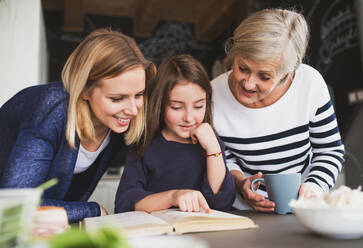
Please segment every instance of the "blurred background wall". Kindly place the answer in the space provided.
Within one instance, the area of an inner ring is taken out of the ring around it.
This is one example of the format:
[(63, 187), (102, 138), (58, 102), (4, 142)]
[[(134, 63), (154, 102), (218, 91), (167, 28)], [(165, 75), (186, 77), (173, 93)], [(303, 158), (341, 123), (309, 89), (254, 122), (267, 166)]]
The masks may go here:
[(0, 0), (0, 87), (1, 91), (0, 98), (0, 106), (17, 92), (22, 89), (29, 86), (48, 82), (48, 70), (47, 45), (42, 7), (40, 0)]

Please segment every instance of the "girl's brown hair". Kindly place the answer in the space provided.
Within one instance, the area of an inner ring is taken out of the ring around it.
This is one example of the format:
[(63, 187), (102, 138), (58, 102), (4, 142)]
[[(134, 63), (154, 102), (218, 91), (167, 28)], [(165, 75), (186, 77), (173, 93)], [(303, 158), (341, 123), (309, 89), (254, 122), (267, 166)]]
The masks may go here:
[(147, 146), (153, 138), (159, 134), (165, 125), (164, 121), (165, 109), (169, 102), (169, 97), (172, 90), (177, 84), (185, 82), (197, 84), (206, 92), (206, 110), (203, 122), (206, 122), (213, 126), (212, 105), (212, 90), (208, 75), (202, 65), (195, 59), (191, 56), (186, 54), (181, 54), (166, 58), (161, 63), (158, 69), (158, 72), (154, 81), (149, 86), (148, 91), (149, 107), (147, 117), (147, 130), (143, 144), (139, 151), (139, 155), (143, 154)]

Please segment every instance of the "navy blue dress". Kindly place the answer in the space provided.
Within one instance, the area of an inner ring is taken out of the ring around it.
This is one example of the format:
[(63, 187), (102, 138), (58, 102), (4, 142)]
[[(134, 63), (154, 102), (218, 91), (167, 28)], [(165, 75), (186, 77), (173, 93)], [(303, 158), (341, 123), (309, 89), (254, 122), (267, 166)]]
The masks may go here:
[(70, 222), (75, 222), (87, 217), (100, 216), (100, 209), (97, 203), (87, 201), (110, 162), (119, 150), (124, 151), (124, 143), (122, 134), (111, 133), (111, 141), (88, 170), (78, 175), (73, 175), (80, 142), (76, 139), (76, 149), (72, 149), (67, 142), (65, 132), (67, 117), (67, 107), (69, 97), (61, 81), (47, 84), (30, 87), (19, 92), (0, 108), (0, 188), (18, 188), (35, 187), (52, 178), (58, 178), (58, 184), (44, 192), (41, 205), (61, 206), (65, 208)]

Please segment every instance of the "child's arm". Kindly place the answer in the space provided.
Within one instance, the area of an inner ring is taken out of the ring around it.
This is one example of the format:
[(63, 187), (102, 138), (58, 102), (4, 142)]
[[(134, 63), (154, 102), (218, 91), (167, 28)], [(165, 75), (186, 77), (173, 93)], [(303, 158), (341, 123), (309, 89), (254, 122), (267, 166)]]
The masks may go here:
[(210, 213), (210, 209), (207, 202), (204, 197), (200, 191), (192, 190), (170, 190), (162, 192), (159, 193), (151, 194), (138, 201), (135, 205), (135, 211), (143, 211), (150, 212), (167, 209), (174, 206), (179, 208), (181, 211), (194, 212), (198, 212), (203, 208), (205, 212)]
[(132, 150), (128, 152), (122, 177), (116, 194), (115, 207), (115, 213), (130, 211), (139, 211), (154, 212), (152, 211), (167, 209), (173, 206), (179, 207), (181, 211), (200, 211), (200, 208), (204, 209), (207, 213), (211, 211), (206, 200), (200, 191), (190, 190), (172, 190), (156, 193), (145, 190), (147, 182), (148, 172), (147, 168), (144, 167), (142, 159), (138, 158), (135, 151)]
[(199, 142), (204, 149), (206, 153), (207, 177), (211, 188), (214, 194), (218, 193), (226, 174), (226, 168), (224, 160), (222, 155), (222, 151), (216, 136), (211, 126), (207, 123), (202, 123), (200, 126), (191, 132), (191, 135), (193, 143)]
[(127, 154), (125, 165), (120, 182), (116, 195), (115, 204), (115, 213), (130, 211), (134, 211), (135, 203), (142, 199), (148, 195), (155, 193), (153, 192), (149, 192), (145, 190), (147, 183), (147, 179), (148, 173), (142, 162), (142, 159), (138, 158), (135, 150), (130, 150)]

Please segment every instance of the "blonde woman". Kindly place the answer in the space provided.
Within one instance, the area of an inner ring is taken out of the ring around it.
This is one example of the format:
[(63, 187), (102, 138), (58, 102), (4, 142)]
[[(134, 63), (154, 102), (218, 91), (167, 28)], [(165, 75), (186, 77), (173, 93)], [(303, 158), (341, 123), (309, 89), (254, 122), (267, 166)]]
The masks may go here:
[(155, 75), (155, 66), (145, 59), (133, 39), (119, 32), (103, 29), (94, 31), (85, 38), (69, 57), (62, 71), (62, 81), (28, 88), (21, 91), (2, 106), (0, 110), (0, 188), (12, 188), (35, 187), (52, 178), (58, 178), (58, 184), (44, 192), (42, 204), (47, 205), (61, 206), (65, 208), (70, 222), (75, 222), (87, 217), (97, 216), (106, 214), (104, 208), (96, 203), (87, 201), (107, 167), (111, 159), (128, 144), (137, 143), (144, 129), (144, 94), (147, 80)]
[(336, 118), (326, 83), (318, 71), (302, 62), (308, 43), (309, 30), (305, 18), (300, 14), (292, 10), (274, 9), (267, 9), (252, 14), (240, 24), (234, 32), (233, 36), (226, 44), (226, 64), (232, 69), (212, 80), (214, 109), (214, 126), (226, 146), (227, 165), (233, 176), (238, 194), (234, 206), (239, 209), (250, 208), (259, 211), (269, 212), (274, 210), (274, 202), (265, 199), (267, 190), (262, 186), (257, 194), (251, 191), (251, 181), (265, 174), (286, 173), (303, 173), (299, 196), (311, 197), (315, 194), (326, 192), (333, 186), (342, 168), (344, 149), (337, 124)]

